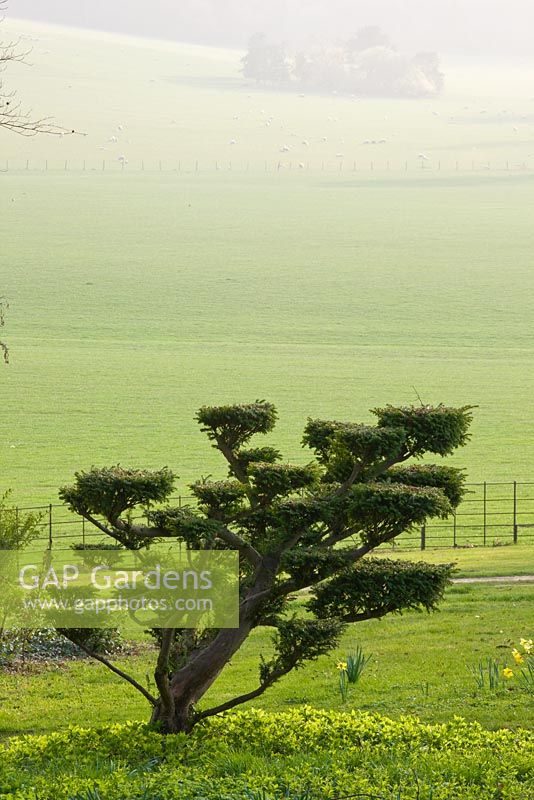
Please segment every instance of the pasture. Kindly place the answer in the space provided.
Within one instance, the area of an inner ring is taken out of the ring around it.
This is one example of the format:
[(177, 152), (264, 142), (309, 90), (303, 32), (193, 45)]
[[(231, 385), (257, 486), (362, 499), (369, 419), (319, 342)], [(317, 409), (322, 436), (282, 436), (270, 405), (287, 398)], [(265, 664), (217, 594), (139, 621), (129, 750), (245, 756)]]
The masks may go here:
[(114, 462), (145, 467), (171, 466), (180, 477), (180, 488), (201, 474), (221, 474), (222, 466), (192, 420), (199, 405), (267, 397), (278, 405), (281, 420), (273, 438), (290, 459), (307, 460), (298, 440), (308, 415), (369, 420), (368, 409), (389, 402), (418, 403), (416, 392), (428, 403), (478, 403), (471, 444), (453, 460), (467, 467), (469, 480), (530, 480), (534, 473), (533, 412), (528, 401), (532, 387), (532, 348), (527, 325), (534, 273), (531, 268), (532, 228), (528, 222), (533, 179), (530, 175), (399, 178), (322, 177), (303, 175), (34, 175), (1, 175), (2, 286), (11, 303), (8, 327), (13, 362), (2, 373), (4, 435), (2, 443), (3, 486), (13, 486), (18, 503), (55, 501), (57, 488), (79, 468)]
[[(168, 464), (180, 475), (179, 490), (201, 474), (220, 474), (221, 466), (196, 428), (192, 415), (201, 404), (269, 397), (280, 409), (277, 441), (289, 459), (307, 460), (298, 442), (308, 415), (369, 419), (368, 408), (387, 403), (438, 402), (478, 404), (471, 445), (454, 460), (467, 468), (470, 480), (530, 480), (534, 472), (534, 445), (527, 435), (534, 421), (528, 398), (532, 391), (532, 345), (527, 329), (533, 285), (531, 203), (534, 175), (515, 168), (529, 158), (533, 119), (524, 84), (517, 80), (505, 106), (502, 96), (506, 76), (496, 72), (492, 94), (472, 67), (459, 90), (461, 65), (451, 66), (448, 93), (438, 101), (381, 101), (274, 94), (243, 85), (237, 53), (96, 35), (9, 21), (15, 33), (22, 24), (33, 50), (34, 68), (15, 74), (22, 95), (40, 111), (51, 110), (88, 136), (24, 139), (2, 135), (2, 155), (11, 166), (0, 176), (1, 286), (10, 303), (7, 328), (13, 363), (2, 371), (2, 483), (20, 504), (55, 501), (57, 488), (79, 468), (113, 462), (150, 467)], [(395, 129), (381, 149), (360, 143), (392, 125)], [(343, 137), (346, 144), (342, 172), (336, 157)], [(278, 153), (287, 138), (291, 155)], [(422, 165), (417, 156), (423, 149), (430, 159)], [(306, 157), (309, 168), (299, 170), (295, 164)], [(458, 173), (450, 165), (457, 158), (463, 165)], [(376, 170), (362, 167), (373, 157)], [(118, 153), (130, 162), (122, 169)], [(266, 114), (277, 120), (266, 128)]]

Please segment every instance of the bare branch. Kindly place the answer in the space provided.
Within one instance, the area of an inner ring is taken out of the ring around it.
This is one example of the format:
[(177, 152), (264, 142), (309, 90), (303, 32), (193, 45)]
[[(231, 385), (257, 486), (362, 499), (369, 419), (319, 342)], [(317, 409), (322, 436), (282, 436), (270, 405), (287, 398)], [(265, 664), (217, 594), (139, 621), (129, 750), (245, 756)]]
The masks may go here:
[[(10, 91), (6, 90), (3, 82), (0, 78), (0, 129), (5, 129), (23, 136), (34, 136), (38, 134), (45, 134), (57, 136), (61, 136), (77, 134), (78, 132), (72, 129), (67, 129), (56, 124), (51, 117), (33, 117), (31, 110), (24, 110), (21, 103), (18, 99), (16, 91)], [(0, 72), (5, 71), (10, 64), (18, 63), (30, 66), (27, 60), (31, 50), (23, 50), (20, 38), (6, 42), (0, 42)], [(0, 0), (0, 13), (8, 6), (6, 0)], [(0, 17), (0, 22), (4, 19)]]
[(222, 713), (247, 702), (260, 696), (277, 681), (294, 668), (291, 664), (287, 669), (274, 671), (267, 680), (254, 690), (250, 692), (240, 695), (226, 702), (205, 711), (199, 712), (195, 715), (195, 721), (199, 721), (206, 718)]
[(74, 643), (78, 647), (89, 656), (101, 663), (114, 673), (129, 683), (147, 699), (150, 704), (155, 706), (157, 702), (156, 698), (132, 677), (114, 665), (107, 659), (103, 656), (94, 652), (84, 644), (74, 638), (71, 638), (66, 630), (61, 630), (64, 636)]

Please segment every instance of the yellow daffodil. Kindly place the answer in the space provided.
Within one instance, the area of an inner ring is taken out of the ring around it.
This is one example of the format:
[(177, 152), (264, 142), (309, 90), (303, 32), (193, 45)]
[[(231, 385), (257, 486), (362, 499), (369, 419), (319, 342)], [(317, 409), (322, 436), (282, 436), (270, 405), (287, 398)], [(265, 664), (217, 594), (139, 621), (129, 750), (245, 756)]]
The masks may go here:
[(517, 649), (513, 649), (512, 654), (516, 664), (520, 665), (524, 663), (524, 659), (522, 655)]
[(337, 664), (337, 669), (341, 671), (346, 671), (347, 669), (347, 662), (341, 661), (340, 660)]
[(508, 679), (512, 678), (514, 674), (512, 669), (508, 668), (504, 668), (503, 671), (503, 676), (507, 679)]
[(526, 654), (530, 654), (534, 648), (534, 643), (532, 639), (528, 639), (521, 638), (520, 640), (520, 644)]

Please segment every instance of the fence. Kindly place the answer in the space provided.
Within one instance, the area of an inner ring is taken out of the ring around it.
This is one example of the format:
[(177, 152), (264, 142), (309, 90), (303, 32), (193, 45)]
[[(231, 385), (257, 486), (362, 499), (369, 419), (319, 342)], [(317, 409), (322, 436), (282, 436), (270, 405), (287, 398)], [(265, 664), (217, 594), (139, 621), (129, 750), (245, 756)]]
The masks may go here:
[(534, 165), (526, 159), (453, 161), (445, 160), (425, 161), (421, 159), (402, 160), (389, 160), (378, 158), (340, 158), (301, 160), (282, 157), (263, 161), (216, 159), (149, 160), (137, 159), (133, 161), (103, 159), (67, 160), (10, 159), (0, 162), (0, 173), (41, 172), (103, 173), (156, 172), (192, 174), (197, 173), (229, 172), (278, 173), (292, 171), (297, 174), (308, 172), (349, 173), (411, 173), (456, 172), (460, 173), (477, 172), (501, 173), (506, 172), (530, 172)]
[[(454, 515), (445, 520), (432, 520), (418, 530), (405, 533), (387, 547), (398, 549), (416, 549), (457, 547), (492, 546), (503, 544), (534, 543), (534, 482), (487, 482), (467, 484), (468, 493)], [(69, 511), (65, 506), (50, 504), (46, 506), (21, 507), (16, 510), (21, 513), (31, 512), (41, 516), (42, 538), (47, 547), (56, 550), (71, 549), (74, 545), (95, 544), (106, 541), (106, 536), (95, 526)], [(172, 499), (171, 503), (180, 506), (194, 503), (194, 497), (179, 496)]]

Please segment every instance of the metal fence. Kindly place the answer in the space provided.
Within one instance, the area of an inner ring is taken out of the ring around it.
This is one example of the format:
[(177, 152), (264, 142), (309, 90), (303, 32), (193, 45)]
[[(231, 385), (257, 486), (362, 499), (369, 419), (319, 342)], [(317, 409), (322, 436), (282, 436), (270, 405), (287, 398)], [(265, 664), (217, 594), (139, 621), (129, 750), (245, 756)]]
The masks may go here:
[[(431, 549), (456, 547), (495, 546), (507, 544), (534, 543), (534, 482), (487, 482), (467, 484), (468, 493), (454, 515), (445, 520), (431, 520), (421, 528), (402, 535), (387, 547), (394, 549)], [(21, 514), (31, 513), (39, 515), (43, 542), (49, 548), (56, 550), (70, 549), (74, 546), (109, 543), (105, 534), (95, 526), (71, 512), (64, 505), (51, 504), (44, 506), (20, 507), (16, 510)], [(173, 497), (171, 503), (178, 506), (195, 505), (195, 499), (189, 496)]]

